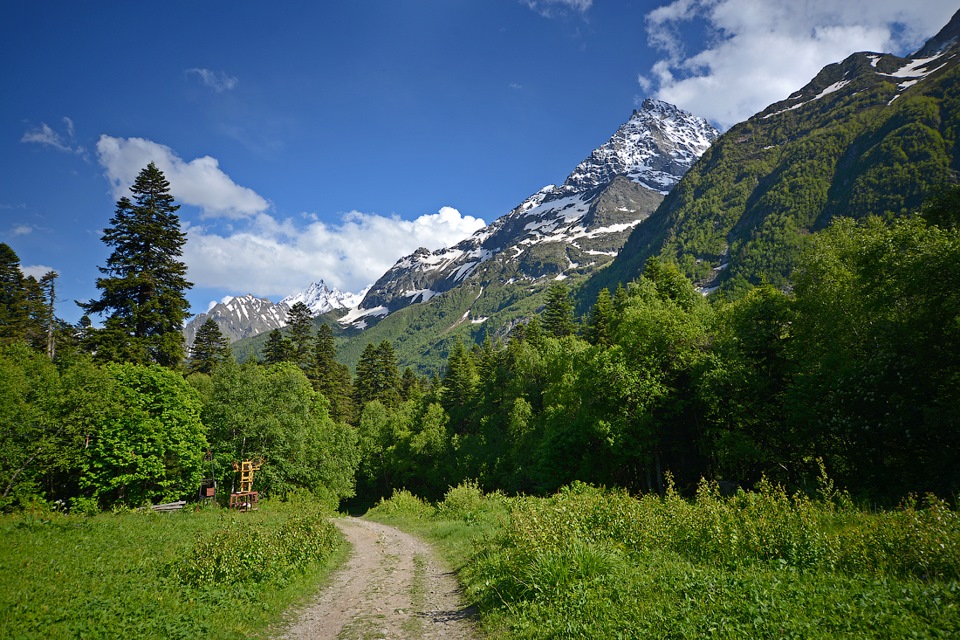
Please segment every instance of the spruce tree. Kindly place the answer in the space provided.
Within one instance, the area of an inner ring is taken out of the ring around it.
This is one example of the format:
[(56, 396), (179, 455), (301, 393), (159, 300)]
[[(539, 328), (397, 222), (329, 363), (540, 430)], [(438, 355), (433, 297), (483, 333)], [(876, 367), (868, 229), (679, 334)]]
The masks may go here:
[(348, 422), (353, 418), (352, 401), (350, 396), (351, 384), (349, 367), (337, 361), (337, 356), (333, 333), (329, 325), (323, 323), (317, 331), (314, 347), (314, 362), (310, 377), (315, 389), (327, 398), (330, 404), (330, 415), (334, 420)]
[(105, 326), (96, 333), (95, 346), (98, 358), (175, 367), (183, 360), (185, 349), (181, 331), (190, 307), (184, 293), (193, 285), (186, 280), (187, 267), (180, 259), (186, 236), (180, 226), (169, 182), (155, 164), (151, 163), (139, 173), (130, 190), (134, 198), (121, 197), (101, 241), (114, 249), (103, 267), (98, 268), (105, 277), (97, 278), (96, 287), (102, 292), (99, 299), (78, 303), (85, 313), (106, 314)]
[(599, 293), (595, 304), (591, 309), (584, 332), (587, 341), (596, 346), (609, 347), (612, 343), (612, 325), (614, 313), (613, 301), (607, 288), (603, 288)]
[(188, 368), (189, 372), (210, 373), (218, 365), (233, 358), (229, 344), (229, 340), (224, 336), (216, 322), (212, 318), (208, 318), (198, 330), (191, 348)]
[(573, 307), (566, 286), (560, 281), (556, 281), (548, 288), (546, 305), (542, 315), (543, 330), (548, 335), (558, 338), (574, 334), (576, 330), (576, 326), (573, 316)]
[(264, 353), (263, 363), (269, 365), (293, 360), (293, 350), (290, 341), (283, 336), (282, 332), (278, 329), (274, 329), (268, 334), (268, 339), (264, 347)]
[(387, 407), (395, 407), (400, 401), (400, 377), (395, 352), (390, 341), (384, 341), (377, 345), (370, 343), (365, 347), (357, 366), (357, 371), (354, 391), (357, 408), (362, 411), (362, 407), (369, 401), (378, 400)]
[(312, 335), (313, 317), (309, 308), (302, 302), (297, 302), (289, 310), (286, 318), (289, 329), (289, 339), (291, 346), (293, 359), (302, 369), (308, 369), (313, 358), (312, 347), (313, 339)]
[(0, 243), (0, 341), (11, 342), (24, 338), (29, 315), (23, 274), (20, 269), (20, 259), (11, 247), (4, 243)]

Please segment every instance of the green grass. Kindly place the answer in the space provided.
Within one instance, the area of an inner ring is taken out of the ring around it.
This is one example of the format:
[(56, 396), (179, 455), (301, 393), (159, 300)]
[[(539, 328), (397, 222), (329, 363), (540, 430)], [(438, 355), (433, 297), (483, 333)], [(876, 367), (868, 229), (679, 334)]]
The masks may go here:
[(457, 569), (469, 600), (478, 607), (482, 628), (493, 638), (960, 638), (960, 513), (934, 498), (907, 501), (900, 509), (878, 513), (864, 512), (826, 483), (819, 498), (790, 494), (765, 482), (752, 491), (721, 498), (715, 486), (704, 482), (694, 500), (683, 499), (671, 491), (665, 496), (639, 496), (574, 484), (547, 498), (482, 496), (474, 484), (451, 489), (443, 501), (433, 506), (403, 491), (371, 510), (371, 518), (396, 524), (434, 542)]
[(213, 508), (175, 513), (130, 512), (83, 517), (37, 512), (0, 516), (0, 638), (85, 638), (106, 637), (139, 638), (244, 638), (262, 636), (272, 624), (279, 624), (283, 611), (311, 595), (336, 562), (343, 560), (342, 540), (320, 507), (302, 502), (286, 504), (266, 501), (256, 513), (239, 513)]

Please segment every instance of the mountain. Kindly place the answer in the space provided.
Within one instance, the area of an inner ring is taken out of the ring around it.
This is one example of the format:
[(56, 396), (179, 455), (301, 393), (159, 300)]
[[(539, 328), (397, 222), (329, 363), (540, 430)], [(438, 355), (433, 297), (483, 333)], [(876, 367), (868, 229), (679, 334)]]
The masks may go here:
[(727, 131), (718, 139), (643, 225), (636, 227), (617, 259), (582, 290), (586, 301), (600, 289), (636, 278), (648, 256), (660, 255), (677, 260), (706, 293), (718, 288), (730, 295), (762, 281), (789, 287), (789, 277), (805, 236), (825, 227), (836, 216), (893, 218), (916, 210), (927, 196), (945, 184), (956, 182), (960, 165), (960, 140), (956, 130), (960, 117), (960, 11), (945, 28), (916, 53), (903, 58), (888, 53), (860, 52), (822, 69), (806, 86)]
[(212, 318), (217, 324), (224, 335), (233, 342), (286, 326), (286, 319), (289, 309), (298, 302), (303, 302), (315, 316), (337, 310), (354, 307), (362, 298), (363, 294), (344, 293), (335, 288), (328, 287), (323, 280), (318, 280), (303, 291), (289, 296), (276, 303), (264, 298), (258, 298), (250, 294), (238, 297), (229, 297), (213, 306), (205, 313), (198, 314), (185, 327), (183, 331), (187, 346), (191, 345), (198, 329), (208, 318)]
[(336, 309), (347, 309), (356, 307), (361, 300), (366, 291), (357, 294), (341, 292), (337, 289), (328, 287), (322, 279), (313, 283), (305, 290), (282, 299), (279, 304), (291, 307), (298, 302), (304, 303), (311, 311), (313, 315), (323, 314)]
[(198, 314), (185, 326), (183, 332), (188, 348), (192, 343), (201, 325), (208, 319), (214, 319), (223, 334), (232, 342), (285, 326), (288, 307), (249, 294), (244, 296), (226, 298), (212, 307), (205, 313)]
[(647, 99), (617, 131), (573, 170), (561, 186), (549, 185), (539, 190), (508, 213), (456, 245), (431, 252), (423, 248), (401, 259), (369, 289), (359, 306), (341, 319), (341, 323), (363, 328), (371, 322), (413, 304), (424, 303), (467, 282), (481, 287), (587, 275), (614, 259), (632, 229), (644, 221), (719, 133), (706, 121), (665, 102)]

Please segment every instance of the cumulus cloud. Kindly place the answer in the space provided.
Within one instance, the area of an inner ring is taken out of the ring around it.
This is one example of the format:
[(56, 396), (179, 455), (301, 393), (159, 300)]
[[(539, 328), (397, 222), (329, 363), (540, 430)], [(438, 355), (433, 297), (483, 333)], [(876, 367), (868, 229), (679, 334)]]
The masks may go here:
[(21, 265), (20, 270), (26, 278), (31, 276), (38, 280), (48, 273), (55, 270), (54, 268), (43, 265)]
[(544, 17), (551, 18), (571, 12), (585, 14), (592, 4), (592, 0), (521, 0), (527, 7)]
[(18, 224), (11, 229), (9, 234), (14, 237), (23, 236), (31, 234), (35, 230), (32, 226), (25, 224)]
[[(650, 69), (638, 75), (638, 84), (646, 94), (655, 89), (655, 96), (707, 118), (725, 128), (743, 120), (776, 101), (782, 100), (811, 80), (822, 67), (858, 51), (892, 52), (903, 55), (917, 48), (947, 23), (956, 8), (954, 0), (932, 0), (908, 5), (901, 0), (805, 0), (675, 0), (646, 14), (648, 42), (663, 55)], [(700, 49), (689, 50), (690, 42), (704, 43)], [(699, 35), (690, 33), (701, 28)]]
[(247, 218), (266, 211), (270, 206), (268, 201), (251, 189), (238, 185), (225, 173), (221, 170), (217, 159), (207, 156), (197, 158), (188, 162), (180, 158), (170, 147), (142, 138), (118, 138), (102, 135), (97, 144), (98, 157), (112, 188), (114, 197), (129, 196), (129, 189), (139, 172), (151, 162), (155, 163), (169, 181), (171, 192), (180, 202), (201, 208), (203, 217)]
[(73, 120), (65, 116), (62, 120), (64, 127), (64, 133), (60, 133), (43, 121), (39, 126), (27, 130), (22, 136), (20, 142), (25, 143), (38, 144), (62, 151), (82, 155), (86, 152), (83, 146), (75, 144), (75, 134)]
[(237, 85), (239, 81), (236, 77), (230, 76), (223, 72), (219, 72), (204, 68), (191, 68), (184, 71), (189, 76), (195, 76), (205, 86), (218, 93), (222, 93), (234, 89)]
[(187, 229), (188, 241), (184, 249), (184, 259), (188, 266), (190, 280), (198, 286), (224, 289), (263, 296), (286, 296), (321, 278), (344, 291), (357, 292), (384, 274), (398, 259), (422, 246), (433, 249), (451, 246), (486, 225), (482, 219), (463, 215), (453, 207), (443, 207), (435, 214), (427, 214), (411, 220), (354, 211), (342, 215), (337, 223), (331, 224), (307, 218), (308, 224), (300, 226), (291, 219), (280, 220), (263, 213), (248, 221), (247, 228), (222, 234), (200, 227)]

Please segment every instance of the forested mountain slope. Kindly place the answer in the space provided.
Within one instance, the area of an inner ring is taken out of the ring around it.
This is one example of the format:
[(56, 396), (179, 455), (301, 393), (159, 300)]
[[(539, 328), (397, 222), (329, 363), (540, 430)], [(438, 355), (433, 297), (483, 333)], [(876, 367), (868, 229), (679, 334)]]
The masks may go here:
[(797, 92), (728, 130), (715, 142), (646, 222), (636, 228), (617, 259), (585, 288), (584, 304), (590, 304), (598, 290), (635, 279), (649, 255), (659, 255), (677, 260), (687, 274), (706, 290), (741, 291), (747, 282), (787, 285), (803, 236), (823, 228), (836, 216), (893, 218), (917, 208), (925, 197), (942, 185), (955, 181), (960, 165), (957, 128), (960, 121), (960, 42), (960, 13), (938, 35), (909, 57), (863, 52), (824, 68), (811, 82)]

